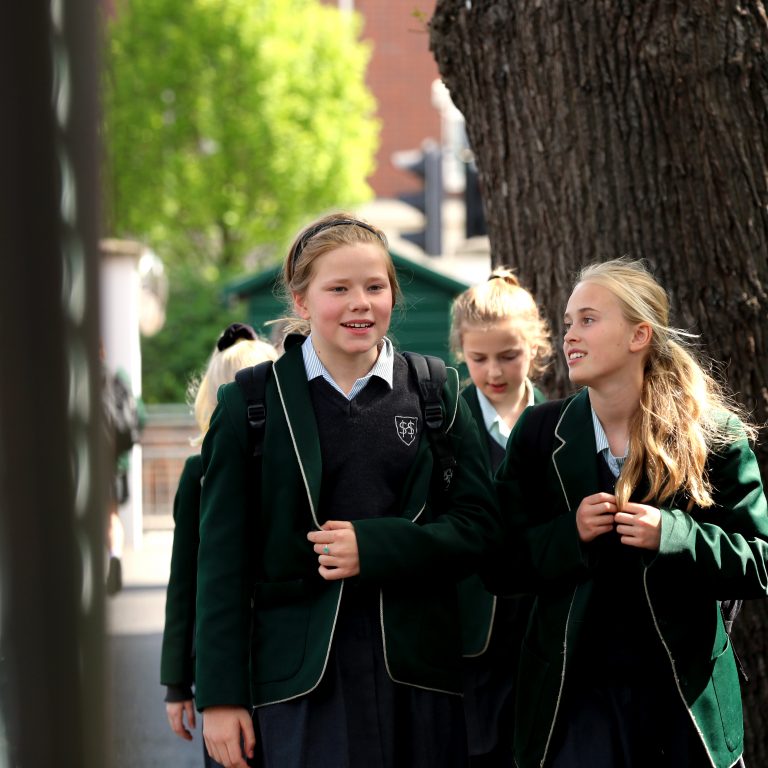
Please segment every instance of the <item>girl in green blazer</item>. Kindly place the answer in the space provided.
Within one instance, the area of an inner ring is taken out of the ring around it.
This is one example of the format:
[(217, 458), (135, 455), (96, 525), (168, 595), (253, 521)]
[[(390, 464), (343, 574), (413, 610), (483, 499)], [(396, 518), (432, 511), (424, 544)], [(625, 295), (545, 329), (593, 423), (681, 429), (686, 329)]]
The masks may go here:
[[(170, 727), (181, 739), (192, 740), (190, 729), (196, 727), (193, 689), (194, 679), (194, 640), (197, 560), (199, 540), (200, 500), (203, 475), (201, 456), (195, 453), (186, 460), (174, 500), (173, 513), (175, 522), (170, 574), (167, 588), (165, 618), (161, 655), (161, 684), (167, 686), (166, 711)], [(233, 380), (237, 370), (268, 360), (275, 360), (278, 354), (272, 345), (258, 338), (252, 327), (234, 322), (222, 333), (209, 359), (205, 373), (199, 381), (191, 384), (190, 391), (194, 404), (194, 416), (201, 434), (192, 443), (199, 446), (208, 429), (211, 416), (215, 408), (218, 387)], [(205, 765), (212, 765), (209, 756), (204, 750)]]
[(451, 368), (441, 399), (456, 468), (447, 488), (442, 473), (433, 472), (433, 455), (423, 429), (418, 389), (403, 358), (385, 336), (399, 287), (384, 235), (378, 229), (347, 214), (331, 214), (304, 230), (294, 242), (283, 267), (283, 283), (309, 336), (288, 338), (265, 389), (266, 423), (261, 460), (257, 464), (248, 448), (246, 405), (237, 384), (223, 387), (202, 450), (204, 472), (198, 565), (196, 702), (205, 715), (204, 736), (210, 754), (227, 768), (241, 768), (255, 756), (265, 768), (337, 768), (347, 766), (443, 768), (466, 765), (456, 581), (475, 570), (500, 533), (493, 490), (482, 461), (478, 434), (470, 413), (458, 393), (458, 373)]
[(667, 294), (640, 263), (618, 259), (584, 269), (567, 303), (563, 347), (571, 382), (584, 388), (567, 400), (528, 409), (518, 421), (497, 477), (498, 497), (511, 526), (510, 547), (523, 543), (507, 572), (508, 588), (532, 590), (537, 596), (522, 648), (515, 728), (515, 758), (520, 768), (584, 766), (727, 767), (741, 764), (743, 727), (737, 667), (718, 601), (764, 597), (768, 588), (768, 513), (757, 462), (747, 440), (755, 431), (738, 417), (715, 382), (683, 345), (686, 334), (669, 327)]
[[(549, 331), (531, 294), (522, 287), (514, 273), (508, 269), (500, 268), (493, 271), (488, 281), (469, 288), (457, 297), (452, 305), (451, 348), (455, 358), (466, 363), (471, 381), (462, 393), (472, 413), (484, 444), (489, 472), (493, 474), (501, 463), (511, 429), (526, 406), (545, 401), (545, 396), (529, 379), (544, 370), (551, 354)], [(479, 768), (505, 768), (512, 765), (512, 734), (515, 681), (517, 658), (531, 603), (530, 596), (495, 597), (485, 590), (478, 576), (474, 575), (461, 582), (459, 587), (464, 661), (464, 698), (470, 765)]]

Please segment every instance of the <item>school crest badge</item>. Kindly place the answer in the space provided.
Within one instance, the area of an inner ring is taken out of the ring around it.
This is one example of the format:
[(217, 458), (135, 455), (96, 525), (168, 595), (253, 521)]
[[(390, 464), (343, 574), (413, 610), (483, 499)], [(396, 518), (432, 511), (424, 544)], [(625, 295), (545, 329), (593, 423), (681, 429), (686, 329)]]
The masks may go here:
[(396, 428), (398, 436), (406, 446), (410, 446), (416, 439), (418, 432), (418, 417), (408, 416), (395, 416)]

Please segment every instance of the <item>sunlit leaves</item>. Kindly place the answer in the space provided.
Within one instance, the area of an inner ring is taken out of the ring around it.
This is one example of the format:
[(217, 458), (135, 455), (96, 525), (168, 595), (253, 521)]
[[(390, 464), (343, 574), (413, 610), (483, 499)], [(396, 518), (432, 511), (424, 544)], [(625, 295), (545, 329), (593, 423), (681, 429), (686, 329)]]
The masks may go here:
[(140, 238), (171, 262), (219, 263), (228, 268), (240, 266), (250, 250), (266, 244), (280, 248), (300, 224), (319, 210), (358, 203), (371, 195), (365, 179), (371, 173), (378, 132), (373, 98), (363, 83), (369, 52), (359, 40), (359, 19), (313, 0), (130, 0), (120, 5), (109, 27), (104, 91), (106, 167), (105, 184), (110, 235)]

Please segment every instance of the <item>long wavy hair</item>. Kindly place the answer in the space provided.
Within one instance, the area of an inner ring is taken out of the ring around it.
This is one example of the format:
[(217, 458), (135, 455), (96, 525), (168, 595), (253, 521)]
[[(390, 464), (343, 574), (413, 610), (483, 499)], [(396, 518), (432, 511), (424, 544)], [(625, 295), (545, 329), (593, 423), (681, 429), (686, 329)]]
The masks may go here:
[(470, 327), (489, 328), (505, 322), (512, 322), (515, 328), (529, 346), (537, 352), (532, 356), (530, 373), (531, 379), (544, 371), (553, 353), (548, 325), (541, 315), (533, 296), (521, 286), (515, 273), (507, 268), (501, 267), (494, 270), (487, 281), (471, 287), (456, 297), (451, 308), (450, 349), (457, 362), (463, 362), (463, 332)]
[(704, 508), (713, 505), (712, 490), (707, 474), (706, 463), (709, 452), (742, 437), (755, 438), (756, 431), (742, 410), (712, 374), (713, 363), (695, 355), (689, 344), (694, 335), (669, 326), (669, 302), (667, 294), (641, 261), (622, 258), (584, 267), (576, 281), (598, 284), (609, 290), (617, 298), (627, 323), (648, 323), (652, 330), (650, 347), (646, 358), (639, 408), (631, 420), (628, 455), (616, 485), (617, 506), (621, 509), (644, 478), (651, 485), (643, 501), (665, 502), (681, 491), (687, 495), (689, 508), (695, 505)]

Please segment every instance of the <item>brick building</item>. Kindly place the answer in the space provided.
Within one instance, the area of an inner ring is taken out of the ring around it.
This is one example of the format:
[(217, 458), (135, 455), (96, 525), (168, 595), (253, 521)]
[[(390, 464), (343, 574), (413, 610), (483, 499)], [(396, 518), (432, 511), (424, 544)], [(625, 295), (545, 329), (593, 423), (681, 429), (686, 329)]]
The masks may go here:
[(432, 83), (440, 77), (430, 49), (427, 23), (435, 9), (435, 0), (322, 0), (327, 4), (357, 11), (364, 20), (362, 38), (372, 45), (372, 53), (368, 70), (367, 83), (378, 103), (378, 116), (382, 124), (376, 169), (369, 181), (377, 197), (392, 198), (402, 192), (417, 189), (417, 182), (409, 174), (396, 168), (391, 161), (391, 154), (396, 151), (419, 148), (424, 138), (441, 139), (440, 112), (432, 105)]

